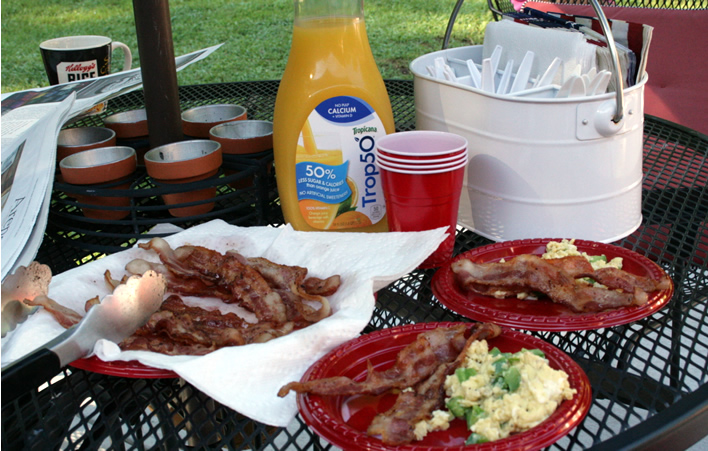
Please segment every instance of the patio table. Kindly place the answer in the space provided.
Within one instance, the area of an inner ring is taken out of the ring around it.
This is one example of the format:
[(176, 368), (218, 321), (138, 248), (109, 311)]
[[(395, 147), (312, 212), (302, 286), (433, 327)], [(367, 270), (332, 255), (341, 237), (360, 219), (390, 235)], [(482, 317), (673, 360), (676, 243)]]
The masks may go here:
[[(684, 449), (708, 433), (708, 140), (706, 136), (655, 117), (646, 116), (644, 130), (643, 223), (637, 231), (615, 244), (635, 251), (658, 263), (673, 279), (676, 293), (666, 307), (646, 318), (627, 325), (584, 331), (562, 332), (528, 332), (551, 343), (570, 355), (586, 372), (592, 384), (592, 405), (586, 419), (550, 449), (623, 449), (628, 448)], [(165, 449), (210, 448), (276, 450), (335, 449), (309, 429), (299, 415), (286, 429), (257, 423), (212, 400), (179, 378), (122, 378), (81, 370), (70, 366), (31, 392), (2, 407), (2, 449)], [(262, 155), (250, 166), (258, 182), (250, 192), (221, 184), (213, 216), (167, 219), (149, 205), (114, 228), (97, 220), (80, 219), (62, 183), (56, 182), (46, 235), (36, 260), (49, 265), (55, 274), (131, 245), (156, 222), (169, 221), (183, 228), (218, 217), (239, 225), (279, 225), (284, 222), (278, 205), (270, 154)], [(364, 333), (404, 324), (440, 321), (470, 321), (443, 306), (433, 294), (430, 283), (434, 270), (415, 270), (379, 292), (375, 311)], [(279, 81), (256, 81), (179, 87), (180, 109), (211, 103), (237, 103), (247, 107), (250, 119), (271, 120)], [(413, 81), (387, 79), (397, 130), (415, 129)], [(109, 100), (107, 112), (73, 125), (100, 125), (106, 115), (144, 106), (141, 90)], [(456, 238), (455, 254), (492, 242), (460, 226)], [(242, 194), (256, 197), (255, 201), (241, 202), (233, 200)], [(154, 186), (147, 186), (150, 195), (158, 196)]]

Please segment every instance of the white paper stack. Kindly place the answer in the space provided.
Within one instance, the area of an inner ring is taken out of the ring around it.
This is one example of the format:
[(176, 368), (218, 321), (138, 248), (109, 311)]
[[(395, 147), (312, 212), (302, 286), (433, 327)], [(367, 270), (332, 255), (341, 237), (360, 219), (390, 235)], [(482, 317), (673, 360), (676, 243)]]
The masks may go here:
[(560, 58), (562, 62), (553, 83), (560, 84), (571, 75), (580, 75), (586, 73), (592, 68), (596, 66), (596, 46), (588, 43), (582, 33), (565, 29), (543, 28), (525, 25), (508, 19), (489, 23), (486, 28), (483, 49), (483, 58), (489, 58), (498, 44), (504, 49), (498, 67), (504, 68), (508, 60), (514, 60), (513, 72), (516, 72), (527, 51), (534, 52), (534, 58), (531, 70), (531, 79), (536, 78), (548, 68), (556, 57)]

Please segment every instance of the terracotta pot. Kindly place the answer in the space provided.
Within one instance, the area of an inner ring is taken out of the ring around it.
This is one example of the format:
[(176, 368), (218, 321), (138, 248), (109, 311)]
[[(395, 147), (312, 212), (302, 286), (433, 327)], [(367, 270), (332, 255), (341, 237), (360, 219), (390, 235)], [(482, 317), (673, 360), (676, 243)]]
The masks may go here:
[(61, 161), (65, 158), (73, 154), (87, 150), (103, 147), (111, 147), (116, 145), (116, 134), (113, 130), (103, 127), (77, 127), (60, 130), (57, 142), (57, 162)]
[[(118, 190), (129, 189), (130, 181), (113, 186), (102, 188), (98, 185), (107, 185), (124, 179), (135, 171), (137, 164), (135, 150), (129, 147), (114, 146), (88, 150), (73, 154), (61, 160), (60, 164), (61, 178), (65, 183), (88, 186), (97, 185), (96, 188)], [(103, 207), (130, 207), (130, 197), (103, 196), (83, 194), (73, 194), (78, 202)], [(84, 216), (97, 219), (116, 220), (124, 218), (129, 215), (130, 210), (112, 210), (100, 208), (82, 208)]]
[[(148, 175), (158, 182), (179, 185), (184, 185), (211, 177), (216, 174), (222, 163), (222, 153), (220, 143), (208, 140), (189, 140), (163, 145), (150, 150), (145, 155), (145, 164)], [(191, 191), (187, 185), (184, 190), (162, 195), (165, 205), (172, 205), (189, 202), (204, 201), (214, 197), (216, 193), (216, 187), (210, 187)], [(176, 217), (183, 217), (203, 214), (213, 210), (214, 202), (204, 202), (196, 205), (169, 209), (170, 214)]]
[(243, 121), (229, 122), (217, 125), (210, 129), (210, 139), (221, 143), (223, 154), (237, 154), (242, 155), (262, 152), (273, 148), (273, 123), (269, 121), (251, 120), (241, 120)]
[(144, 155), (149, 149), (149, 135), (147, 119), (147, 114), (145, 109), (138, 109), (121, 112), (111, 115), (105, 118), (103, 122), (105, 127), (115, 131), (117, 139), (116, 144), (122, 146), (127, 146), (135, 149), (138, 163), (138, 165), (144, 165)]
[[(273, 148), (273, 125), (271, 121), (249, 120), (229, 122), (214, 126), (210, 131), (210, 139), (220, 143), (225, 157), (236, 156), (243, 156), (248, 157), (255, 156), (259, 156), (264, 152)], [(228, 184), (233, 188), (238, 189), (246, 188), (253, 185), (254, 182), (253, 177), (248, 177)], [(225, 169), (225, 173), (228, 177), (238, 171)]]
[(114, 114), (109, 116), (104, 119), (104, 126), (114, 131), (118, 139), (144, 137), (149, 136), (146, 109), (137, 109)]
[(227, 122), (247, 119), (247, 109), (239, 105), (231, 104), (214, 104), (196, 107), (186, 110), (181, 114), (183, 130), (184, 134), (190, 137), (199, 138), (209, 138), (209, 130), (216, 125)]

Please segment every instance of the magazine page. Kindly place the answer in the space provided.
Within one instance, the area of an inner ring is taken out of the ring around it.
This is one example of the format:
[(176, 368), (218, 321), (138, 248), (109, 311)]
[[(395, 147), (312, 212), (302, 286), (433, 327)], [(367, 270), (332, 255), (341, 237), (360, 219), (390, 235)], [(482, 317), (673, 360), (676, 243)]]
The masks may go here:
[[(28, 115), (13, 112), (3, 117), (2, 122), (2, 224), (0, 242), (2, 246), (1, 259), (2, 279), (15, 268), (15, 263), (23, 251), (33, 254), (32, 249), (24, 250), (33, 235), (35, 227), (47, 222), (40, 217), (43, 206), (49, 207), (46, 199), (53, 183), (56, 165), (56, 150), (58, 133), (68, 116), (76, 97), (72, 94), (62, 102), (36, 106), (44, 116), (27, 127)], [(34, 244), (38, 247), (35, 236)]]

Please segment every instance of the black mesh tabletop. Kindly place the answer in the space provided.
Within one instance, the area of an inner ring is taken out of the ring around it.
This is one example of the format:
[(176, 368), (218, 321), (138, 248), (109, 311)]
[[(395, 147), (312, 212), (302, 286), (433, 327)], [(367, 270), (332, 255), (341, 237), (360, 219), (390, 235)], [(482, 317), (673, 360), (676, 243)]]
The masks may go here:
[[(636, 447), (682, 449), (706, 435), (708, 422), (708, 137), (649, 115), (644, 126), (643, 222), (638, 230), (616, 244), (634, 251), (659, 264), (673, 279), (676, 293), (666, 307), (641, 320), (626, 325), (578, 332), (528, 332), (562, 349), (583, 368), (592, 384), (592, 405), (585, 419), (549, 449), (626, 449)], [(286, 429), (259, 424), (218, 403), (179, 378), (134, 379), (109, 376), (69, 367), (31, 392), (2, 406), (2, 449), (183, 449), (324, 450), (337, 449), (311, 431), (299, 415)], [(235, 187), (231, 175), (224, 173), (213, 181), (218, 193), (213, 215), (169, 219), (153, 200), (163, 193), (143, 175), (136, 176), (132, 190), (137, 192), (128, 217), (117, 224), (80, 217), (68, 186), (55, 182), (47, 230), (37, 260), (50, 266), (55, 274), (133, 245), (138, 237), (149, 236), (152, 226), (166, 221), (183, 228), (219, 217), (233, 224), (253, 226), (282, 224), (270, 152), (250, 161), (231, 161), (232, 166), (254, 180), (247, 188)], [(376, 309), (364, 333), (404, 324), (439, 321), (471, 321), (443, 307), (430, 289), (434, 270), (415, 270), (378, 292)], [(236, 103), (247, 107), (250, 119), (272, 120), (278, 81), (262, 81), (180, 87), (181, 108), (214, 103)], [(387, 81), (398, 131), (414, 129), (415, 121), (412, 81)], [(141, 90), (109, 100), (107, 111), (70, 126), (101, 125), (105, 115), (143, 107)], [(458, 227), (455, 254), (492, 243), (468, 230)]]

